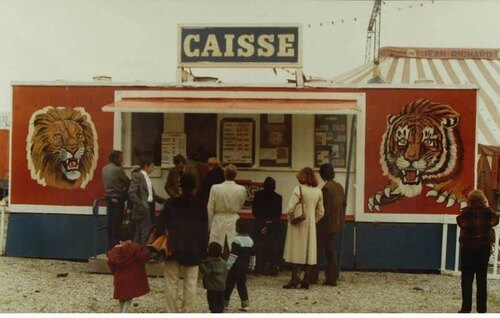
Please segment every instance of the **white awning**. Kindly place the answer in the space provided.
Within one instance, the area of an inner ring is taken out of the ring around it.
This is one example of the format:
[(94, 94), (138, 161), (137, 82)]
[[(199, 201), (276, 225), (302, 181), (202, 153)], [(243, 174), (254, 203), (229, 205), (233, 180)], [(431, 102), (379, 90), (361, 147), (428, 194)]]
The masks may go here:
[[(410, 84), (419, 83), (445, 85), (455, 85), (472, 84), (479, 87), (478, 96), (479, 101), (478, 110), (478, 143), (487, 145), (500, 146), (500, 49), (460, 49), (438, 48), (402, 48), (388, 47), (380, 49), (380, 59), (379, 68), (383, 81), (388, 84)], [(373, 76), (374, 64), (367, 64), (351, 71), (336, 77), (331, 80), (334, 84), (342, 84), (351, 85), (367, 83)]]
[(282, 99), (213, 99), (191, 98), (125, 98), (102, 107), (103, 112), (138, 112), (143, 113), (147, 112), (162, 113), (252, 113), (257, 114), (280, 113), (292, 114), (333, 113), (353, 114), (360, 111), (356, 100), (322, 100)]

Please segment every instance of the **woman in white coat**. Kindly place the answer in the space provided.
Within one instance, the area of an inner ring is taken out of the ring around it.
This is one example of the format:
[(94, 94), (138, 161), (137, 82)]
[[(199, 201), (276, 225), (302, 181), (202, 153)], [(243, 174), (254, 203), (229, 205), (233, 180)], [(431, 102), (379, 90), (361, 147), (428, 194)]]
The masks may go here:
[[(311, 168), (307, 167), (297, 173), (297, 179), (301, 185), (295, 187), (287, 208), (288, 216), (288, 222), (284, 253), (284, 257), (285, 261), (292, 264), (292, 273), (290, 282), (282, 287), (288, 289), (297, 288), (300, 282), (300, 288), (309, 289), (309, 274), (311, 266), (317, 264), (316, 229), (316, 224), (324, 214), (323, 199), (321, 189), (317, 188), (318, 182), (316, 176)], [(301, 210), (300, 203), (301, 191), (303, 200), (303, 211), (305, 216), (305, 220), (297, 224), (292, 224), (291, 220), (299, 214)], [(302, 265), (305, 271), (303, 280), (300, 281), (299, 273)]]

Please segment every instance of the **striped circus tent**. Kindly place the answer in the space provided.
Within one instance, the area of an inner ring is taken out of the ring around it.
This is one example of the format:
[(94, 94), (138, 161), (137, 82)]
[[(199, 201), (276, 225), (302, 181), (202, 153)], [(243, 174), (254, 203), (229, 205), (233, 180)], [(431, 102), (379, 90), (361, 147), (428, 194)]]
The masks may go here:
[(420, 83), (444, 85), (474, 84), (480, 88), (478, 92), (479, 99), (478, 116), (478, 143), (483, 145), (500, 146), (500, 49), (471, 49), (449, 48), (422, 48), (400, 47), (384, 47), (379, 50), (379, 63), (378, 68), (373, 64), (367, 64), (333, 78), (331, 82), (337, 85), (354, 85), (367, 83), (378, 75), (386, 84), (409, 84)]

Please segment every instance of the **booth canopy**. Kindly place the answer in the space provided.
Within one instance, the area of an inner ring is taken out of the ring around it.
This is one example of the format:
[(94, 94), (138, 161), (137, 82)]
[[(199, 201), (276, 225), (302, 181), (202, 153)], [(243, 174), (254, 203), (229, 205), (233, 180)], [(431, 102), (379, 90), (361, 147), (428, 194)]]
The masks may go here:
[[(356, 100), (334, 99), (285, 99), (281, 98), (275, 99), (270, 98), (264, 99), (238, 98), (178, 98), (172, 97), (168, 98), (162, 97), (134, 97), (130, 98), (124, 98), (101, 108), (106, 112), (138, 112), (143, 113), (147, 112), (166, 113), (290, 113), (355, 113), (360, 110)], [(127, 91), (128, 95), (132, 95), (130, 91)], [(149, 94), (154, 95), (154, 91)]]
[(346, 73), (340, 75), (332, 79), (333, 84), (355, 85), (368, 83), (379, 71), (381, 79), (388, 84), (411, 84), (418, 83), (446, 85), (454, 85), (473, 84), (479, 87), (478, 96), (478, 143), (487, 145), (500, 146), (500, 49), (471, 49), (449, 48), (422, 48), (400, 47), (385, 47), (380, 49), (378, 69), (374, 63), (364, 65)]

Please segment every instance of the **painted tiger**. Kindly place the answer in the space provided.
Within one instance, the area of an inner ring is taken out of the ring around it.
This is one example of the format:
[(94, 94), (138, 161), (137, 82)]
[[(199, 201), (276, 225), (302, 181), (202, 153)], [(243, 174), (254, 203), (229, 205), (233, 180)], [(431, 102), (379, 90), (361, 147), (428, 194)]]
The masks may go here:
[(380, 149), (380, 162), (384, 176), (389, 177), (389, 183), (383, 188), (368, 198), (368, 207), (370, 212), (381, 212), (381, 206), (395, 201), (403, 197), (414, 197), (421, 194), (424, 185), (432, 188), (426, 193), (427, 197), (436, 197), (436, 203), (446, 203), (446, 207), (450, 207), (457, 203), (463, 208), (466, 204), (466, 193), (470, 187), (452, 178), (461, 170), (461, 141), (456, 128), (459, 122), (460, 115), (446, 103), (432, 102), (426, 99), (420, 99), (404, 106), (398, 115), (389, 115), (387, 128), (382, 138)]

